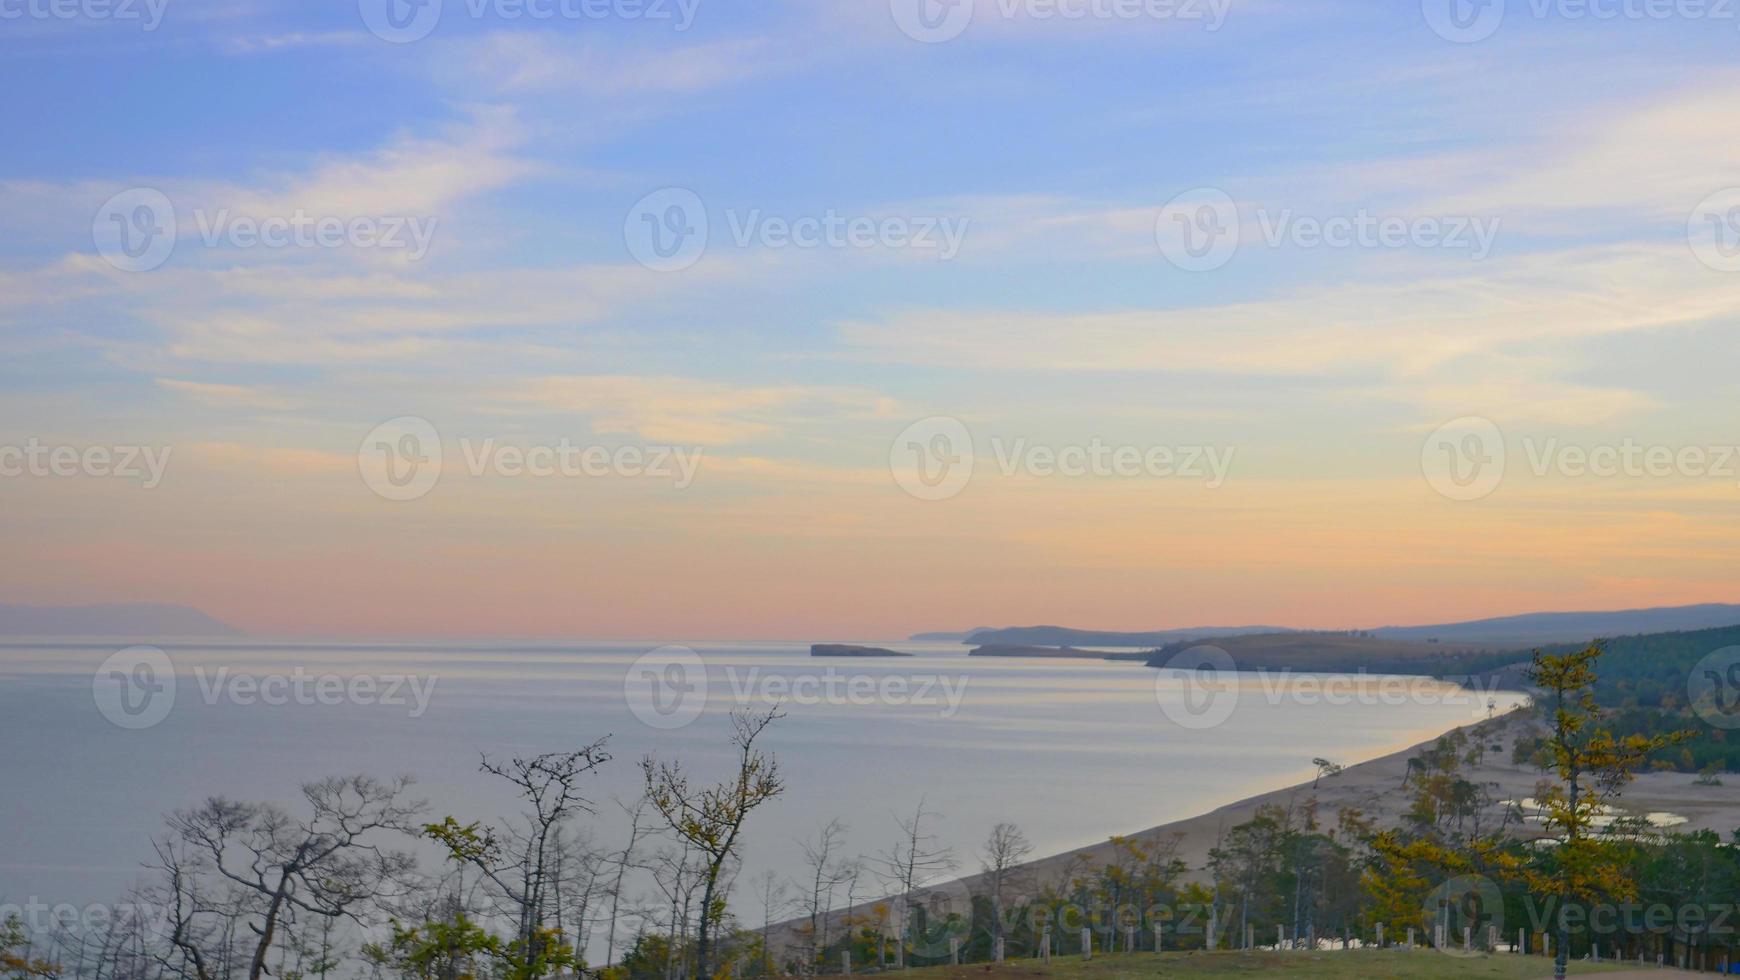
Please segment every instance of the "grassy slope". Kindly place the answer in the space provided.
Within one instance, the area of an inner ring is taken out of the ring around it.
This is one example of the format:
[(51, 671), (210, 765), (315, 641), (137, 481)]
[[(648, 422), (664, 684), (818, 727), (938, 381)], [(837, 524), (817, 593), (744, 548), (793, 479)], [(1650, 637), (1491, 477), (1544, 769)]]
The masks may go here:
[[(912, 980), (1025, 980), (1029, 978), (1055, 978), (1059, 980), (1120, 980), (1124, 978), (1199, 977), (1394, 978), (1400, 980), (1475, 977), (1497, 980), (1533, 980), (1552, 976), (1551, 962), (1544, 958), (1506, 955), (1463, 957), (1423, 949), (1410, 952), (1396, 950), (1304, 953), (1246, 952), (1142, 954), (1097, 955), (1090, 963), (1073, 957), (1058, 957), (1049, 967), (1028, 959), (995, 966), (983, 964), (910, 970)], [(1621, 971), (1623, 967), (1607, 964), (1572, 963), (1571, 975), (1596, 975)], [(1656, 971), (1651, 967), (1651, 974), (1670, 977), (1674, 971)]]

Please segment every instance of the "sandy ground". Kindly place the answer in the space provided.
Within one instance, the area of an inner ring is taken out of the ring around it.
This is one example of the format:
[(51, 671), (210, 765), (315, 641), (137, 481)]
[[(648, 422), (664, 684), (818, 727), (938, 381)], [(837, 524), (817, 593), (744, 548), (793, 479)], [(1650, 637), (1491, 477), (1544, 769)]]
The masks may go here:
[[(1226, 830), (1252, 819), (1259, 806), (1301, 809), (1315, 797), (1321, 825), (1333, 827), (1339, 810), (1356, 809), (1381, 826), (1399, 825), (1412, 797), (1402, 786), (1408, 760), (1433, 743), (1429, 742), (1347, 768), (1342, 774), (1322, 779), (1315, 788), (1307, 783), (1254, 796), (1192, 818), (1154, 827), (1134, 835), (1145, 840), (1177, 839), (1180, 857), (1191, 867), (1193, 877), (1204, 881), (1208, 852)], [(1673, 827), (1679, 830), (1712, 829), (1726, 837), (1740, 827), (1740, 777), (1729, 777), (1730, 786), (1697, 786), (1693, 774), (1653, 773), (1643, 775), (1625, 791), (1619, 807), (1629, 815), (1672, 813), (1687, 820)], [(1511, 753), (1516, 737), (1527, 730), (1525, 721), (1514, 715), (1465, 727), (1468, 732), (1502, 748), (1488, 751), (1480, 766), (1468, 769), (1469, 779), (1489, 786), (1495, 800), (1519, 800), (1534, 796), (1537, 784), (1545, 777), (1538, 769), (1510, 764)], [(1078, 854), (1104, 858), (1110, 847), (1103, 843), (1031, 862), (1026, 869), (1041, 878), (1059, 874)], [(1504, 819), (1503, 808), (1494, 808), (1481, 816), (1485, 826), (1498, 826)]]
[[(1334, 827), (1339, 810), (1356, 809), (1380, 826), (1399, 825), (1412, 795), (1402, 787), (1408, 760), (1433, 743), (1428, 742), (1348, 768), (1340, 775), (1322, 779), (1314, 789), (1311, 783), (1276, 790), (1223, 806), (1200, 816), (1157, 826), (1130, 836), (1149, 841), (1175, 840), (1178, 856), (1190, 866), (1190, 878), (1206, 882), (1208, 853), (1227, 830), (1252, 818), (1259, 807), (1272, 805), (1299, 810), (1315, 799), (1321, 826)], [(1619, 806), (1627, 815), (1674, 814), (1686, 819), (1673, 827), (1679, 830), (1712, 829), (1726, 837), (1740, 827), (1740, 777), (1729, 777), (1729, 786), (1697, 786), (1694, 775), (1678, 773), (1643, 774), (1625, 793)], [(1495, 800), (1519, 800), (1532, 796), (1544, 774), (1537, 769), (1510, 764), (1515, 737), (1528, 731), (1528, 723), (1518, 713), (1465, 727), (1471, 736), (1485, 739), (1490, 747), (1481, 765), (1467, 769), (1469, 779), (1488, 785)], [(1021, 868), (1016, 879), (1031, 882), (1055, 881), (1083, 855), (1102, 862), (1110, 853), (1109, 843), (1102, 842), (1029, 862)], [(977, 875), (929, 888), (927, 892), (958, 896), (981, 890)], [(1495, 807), (1482, 814), (1483, 827), (1497, 827), (1505, 818), (1504, 807)], [(852, 915), (868, 915), (877, 902), (867, 902), (849, 910)], [(959, 855), (964, 864), (976, 856)]]

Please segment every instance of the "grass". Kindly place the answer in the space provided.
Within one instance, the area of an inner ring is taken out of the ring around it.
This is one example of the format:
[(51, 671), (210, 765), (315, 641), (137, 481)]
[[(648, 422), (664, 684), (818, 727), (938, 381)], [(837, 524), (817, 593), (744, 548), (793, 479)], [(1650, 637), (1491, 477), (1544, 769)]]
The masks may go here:
[[(1270, 951), (1154, 954), (1150, 953), (1102, 955), (1086, 963), (1076, 957), (1057, 957), (1049, 966), (1030, 960), (910, 970), (912, 980), (1121, 980), (1125, 978), (1220, 977), (1359, 978), (1407, 980), (1476, 977), (1497, 980), (1538, 980), (1552, 976), (1552, 962), (1544, 958), (1510, 955), (1478, 955), (1465, 957), (1421, 949), (1410, 952), (1397, 950), (1365, 950), (1322, 952), (1274, 952)], [(1624, 971), (1624, 965), (1571, 963), (1571, 976), (1594, 975)]]

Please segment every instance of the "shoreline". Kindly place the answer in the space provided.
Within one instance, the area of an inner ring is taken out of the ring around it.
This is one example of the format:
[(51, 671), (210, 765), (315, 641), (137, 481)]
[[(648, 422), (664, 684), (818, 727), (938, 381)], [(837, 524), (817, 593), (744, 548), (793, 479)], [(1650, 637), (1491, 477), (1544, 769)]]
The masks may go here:
[[(1510, 762), (1514, 739), (1532, 726), (1522, 708), (1500, 716), (1450, 728), (1437, 736), (1347, 767), (1339, 774), (1289, 785), (1253, 794), (1196, 815), (1116, 836), (1121, 840), (1157, 844), (1169, 841), (1187, 868), (1181, 882), (1208, 884), (1207, 855), (1226, 831), (1253, 818), (1259, 808), (1276, 806), (1295, 811), (1308, 805), (1315, 807), (1319, 826), (1334, 826), (1342, 810), (1354, 810), (1381, 826), (1398, 825), (1412, 798), (1401, 789), (1410, 759), (1458, 730), (1485, 740), (1489, 748), (1480, 762), (1466, 768), (1467, 778), (1491, 790), (1495, 801), (1518, 800), (1532, 796), (1537, 782), (1546, 775), (1535, 768)], [(1695, 786), (1696, 774), (1669, 772), (1641, 773), (1619, 801), (1622, 811), (1636, 816), (1671, 814), (1685, 819), (1663, 829), (1681, 832), (1712, 830), (1725, 837), (1740, 829), (1740, 795), (1725, 786)], [(1033, 858), (1008, 872), (1026, 890), (1052, 883), (1087, 861), (1102, 865), (1113, 852), (1111, 837), (1086, 845)], [(941, 897), (946, 903), (982, 891), (983, 872), (972, 872), (918, 888), (918, 895)], [(828, 933), (834, 935), (847, 917), (863, 920), (896, 896), (882, 895), (826, 914)], [(798, 930), (809, 922), (805, 916), (774, 925), (787, 943), (802, 942)], [(1496, 805), (1488, 811), (1496, 822), (1505, 807)], [(977, 856), (962, 855), (963, 866)]]

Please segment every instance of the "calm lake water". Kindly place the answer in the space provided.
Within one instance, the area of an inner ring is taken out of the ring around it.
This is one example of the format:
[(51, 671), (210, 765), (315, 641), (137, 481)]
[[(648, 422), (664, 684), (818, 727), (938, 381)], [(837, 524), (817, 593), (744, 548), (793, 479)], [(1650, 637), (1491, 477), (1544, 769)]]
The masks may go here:
[[(1350, 764), (1395, 750), (1488, 714), (1487, 696), (1424, 680), (1291, 678), (1284, 683), (1240, 674), (1211, 701), (1192, 677), (1127, 662), (969, 658), (958, 644), (894, 643), (919, 656), (894, 660), (818, 659), (802, 645), (691, 643), (695, 659), (681, 652), (640, 660), (658, 644), (488, 645), (285, 644), (244, 647), (163, 643), (176, 677), (172, 698), (138, 655), (107, 662), (117, 647), (0, 647), (0, 780), (8, 800), (0, 820), (0, 901), (98, 902), (113, 899), (136, 879), (164, 813), (213, 795), (294, 803), (299, 782), (337, 773), (414, 774), (434, 814), (489, 820), (517, 809), (504, 784), (477, 771), (480, 752), (503, 757), (570, 749), (609, 734), (614, 759), (593, 782), (598, 842), (618, 848), (624, 821), (609, 799), (637, 796), (640, 758), (649, 752), (680, 758), (705, 780), (726, 776), (729, 712), (742, 700), (782, 699), (787, 714), (765, 738), (787, 776), (789, 792), (752, 818), (745, 851), (746, 877), (768, 867), (795, 876), (800, 862), (794, 840), (836, 816), (848, 824), (851, 850), (872, 855), (895, 840), (895, 814), (909, 814), (923, 800), (940, 815), (934, 828), (968, 871), (985, 833), (998, 821), (1015, 821), (1044, 855), (1195, 814), (1249, 795), (1311, 778), (1313, 756)], [(1520, 695), (1498, 694), (1499, 711), (1518, 703)]]

